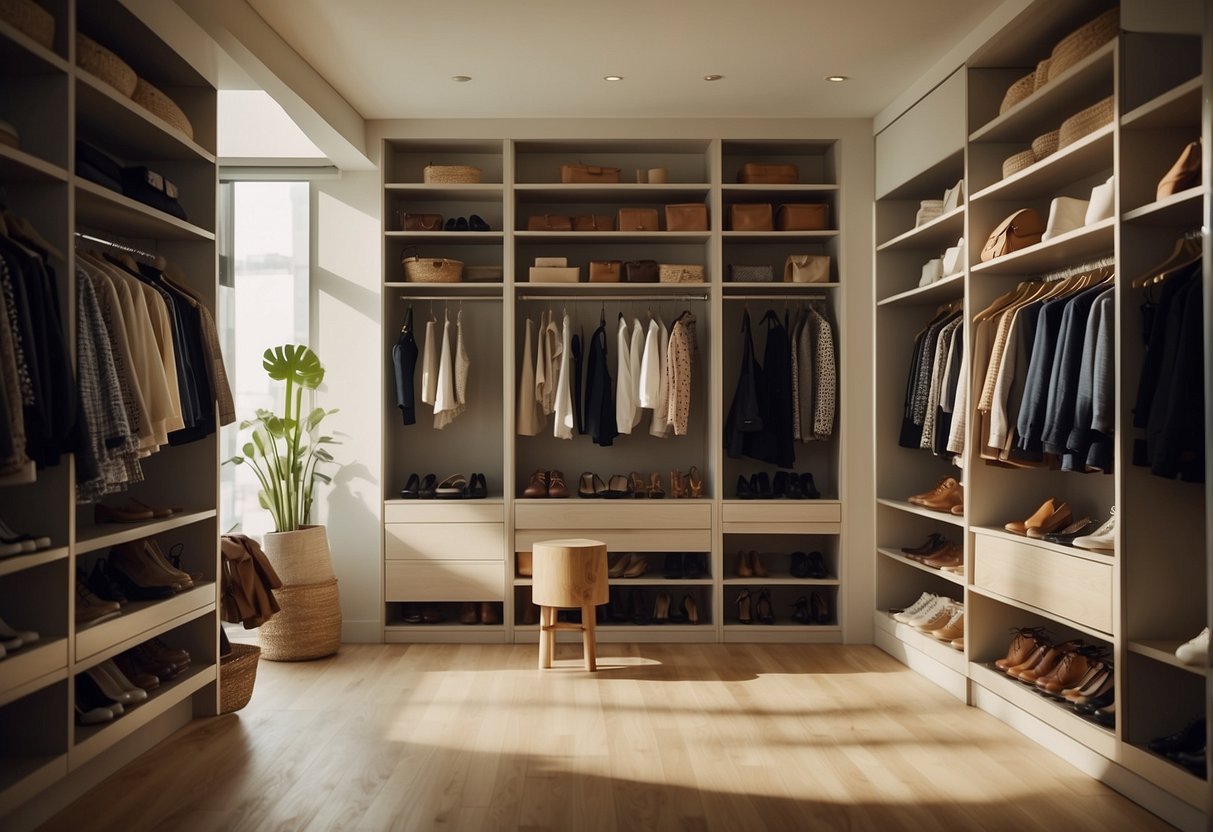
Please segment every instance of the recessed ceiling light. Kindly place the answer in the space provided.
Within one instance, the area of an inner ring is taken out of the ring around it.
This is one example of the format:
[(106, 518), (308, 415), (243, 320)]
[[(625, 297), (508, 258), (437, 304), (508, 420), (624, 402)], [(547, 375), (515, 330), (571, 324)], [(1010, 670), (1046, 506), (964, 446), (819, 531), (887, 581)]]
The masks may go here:
[(604, 76), (605, 81), (613, 82), (622, 81), (624, 76), (613, 75)]
[(710, 74), (702, 77), (706, 81), (714, 81), (721, 80), (724, 76), (717, 74)]
[(472, 80), (472, 76), (462, 75), (456, 75), (451, 77), (452, 81), (463, 83), (464, 82), (468, 82)]
[(839, 75), (830, 75), (825, 77), (825, 80), (832, 82), (843, 82), (849, 80), (849, 76)]

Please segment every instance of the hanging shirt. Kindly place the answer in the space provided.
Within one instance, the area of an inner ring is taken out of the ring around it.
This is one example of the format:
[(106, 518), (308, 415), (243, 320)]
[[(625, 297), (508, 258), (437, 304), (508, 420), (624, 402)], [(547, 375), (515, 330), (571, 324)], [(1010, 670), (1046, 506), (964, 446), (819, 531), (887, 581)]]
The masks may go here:
[(604, 446), (610, 446), (618, 433), (609, 366), (605, 318), (600, 320), (600, 325), (592, 335), (587, 363), (584, 414), (586, 431), (595, 443)]
[[(453, 375), (454, 407), (435, 414), (435, 428), (441, 429), (448, 425), (466, 409), (467, 384), (470, 367), (470, 360), (468, 356), (464, 339), (462, 323), (462, 309), (457, 313), (455, 347), (453, 357)], [(444, 351), (446, 346), (444, 337)], [(442, 385), (440, 380), (440, 390)]]
[(431, 317), (426, 323), (422, 359), (422, 370), (421, 399), (423, 403), (434, 405), (436, 397), (439, 357), (441, 347), (437, 338), (437, 322)]
[(560, 439), (571, 439), (576, 426), (573, 412), (572, 375), (571, 360), (572, 356), (572, 341), (570, 321), (567, 313), (563, 315), (561, 330), (560, 357), (554, 405), (554, 414), (553, 435)]
[(668, 378), (666, 370), (668, 361), (669, 333), (665, 323), (659, 316), (657, 320), (658, 330), (657, 340), (658, 350), (658, 365), (656, 370), (658, 377), (658, 388), (650, 425), (650, 435), (660, 438), (669, 438), (672, 428), (668, 421)]
[(534, 397), (535, 375), (532, 348), (533, 321), (528, 317), (525, 324), (523, 352), (521, 364), (521, 372), (517, 403), (517, 434), (525, 436), (536, 436), (542, 428)]
[(632, 363), (630, 355), (630, 340), (628, 336), (628, 326), (625, 318), (620, 314), (617, 335), (617, 352), (618, 356), (615, 401), (615, 416), (618, 433), (629, 435), (636, 422), (635, 415), (637, 410), (636, 389), (632, 375)]
[(418, 349), (413, 330), (413, 310), (411, 304), (407, 310), (405, 320), (392, 351), (397, 405), (401, 412), (404, 426), (415, 424), (416, 418), (414, 376), (418, 354)]
[(668, 404), (667, 421), (677, 436), (686, 435), (689, 424), (694, 361), (697, 350), (697, 342), (695, 330), (695, 318), (689, 310), (682, 313), (676, 321), (671, 332), (667, 363)]
[(660, 350), (660, 328), (656, 319), (650, 319), (643, 349), (643, 354), (640, 367), (640, 375), (638, 387), (638, 399), (640, 407), (654, 409), (657, 405), (660, 388), (659, 373), (664, 374), (664, 365), (661, 359)]
[(809, 310), (814, 323), (816, 338), (815, 394), (814, 415), (814, 433), (817, 439), (829, 439), (832, 434), (836, 409), (837, 395), (836, 391), (837, 375), (832, 327), (828, 319), (815, 310)]

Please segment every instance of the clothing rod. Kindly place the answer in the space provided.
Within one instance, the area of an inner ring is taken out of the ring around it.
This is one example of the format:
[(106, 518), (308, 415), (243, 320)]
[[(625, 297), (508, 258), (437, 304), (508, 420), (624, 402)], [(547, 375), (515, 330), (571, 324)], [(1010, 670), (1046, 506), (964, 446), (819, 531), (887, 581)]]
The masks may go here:
[(158, 255), (150, 253), (123, 243), (120, 243), (77, 231), (74, 237), (93, 243), (101, 244), (122, 251), (144, 257), (150, 260), (156, 260)]
[(736, 300), (753, 301), (772, 300), (777, 301), (806, 300), (811, 301), (828, 300), (828, 296), (823, 294), (774, 294), (744, 295), (724, 295), (724, 300)]
[(502, 301), (501, 296), (489, 295), (470, 295), (466, 296), (450, 295), (400, 295), (399, 297), (404, 300), (453, 302), (476, 301)]
[(680, 295), (669, 294), (655, 295), (579, 295), (575, 296), (561, 295), (532, 295), (525, 294), (517, 296), (519, 301), (547, 301), (565, 303), (582, 301), (603, 302), (641, 302), (658, 303), (666, 301), (708, 301), (708, 295), (692, 295), (688, 294)]

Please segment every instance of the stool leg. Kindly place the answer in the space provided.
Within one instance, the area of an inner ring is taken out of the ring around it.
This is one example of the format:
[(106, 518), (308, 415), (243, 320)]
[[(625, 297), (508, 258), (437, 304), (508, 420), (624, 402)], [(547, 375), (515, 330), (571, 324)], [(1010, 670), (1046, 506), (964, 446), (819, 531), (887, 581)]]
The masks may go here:
[(540, 631), (538, 669), (547, 669), (552, 667), (552, 656), (554, 644), (554, 632), (551, 628), (555, 618), (554, 608), (544, 606), (540, 608)]
[(585, 669), (589, 671), (596, 671), (596, 610), (594, 605), (582, 605), (583, 646)]

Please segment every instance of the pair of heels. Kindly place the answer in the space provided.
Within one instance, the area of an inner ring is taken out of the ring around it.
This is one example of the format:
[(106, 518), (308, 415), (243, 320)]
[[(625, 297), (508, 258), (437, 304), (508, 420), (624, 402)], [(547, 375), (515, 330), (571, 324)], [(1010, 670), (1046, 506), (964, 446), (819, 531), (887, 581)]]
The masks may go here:
[(653, 616), (653, 624), (665, 624), (669, 623), (680, 624), (686, 623), (697, 626), (699, 620), (697, 602), (694, 597), (689, 594), (684, 594), (680, 604), (674, 607), (671, 606), (671, 597), (669, 593), (663, 590), (657, 593), (654, 605)]
[(608, 578), (636, 578), (648, 573), (648, 559), (645, 554), (637, 553), (622, 553), (610, 558), (608, 564)]
[(698, 467), (693, 465), (684, 476), (681, 470), (677, 469), (670, 471), (671, 493), (671, 498), (700, 498), (704, 496), (704, 482)]
[(747, 588), (739, 594), (736, 600), (737, 618), (740, 623), (746, 625), (753, 624), (755, 620), (764, 625), (775, 625), (775, 619), (768, 589), (761, 590), (755, 598)]
[(812, 473), (797, 474), (793, 472), (777, 471), (773, 479), (765, 472), (756, 472), (748, 480), (742, 475), (738, 475), (736, 490), (736, 498), (743, 499), (819, 499), (821, 495), (815, 484)]
[(461, 217), (447, 219), (444, 226), (444, 231), (477, 231), (482, 232), (491, 230), (489, 224), (478, 215), (474, 214), (467, 218)]
[(822, 594), (815, 591), (807, 598), (801, 595), (792, 605), (794, 609), (792, 617), (795, 622), (805, 625), (827, 625), (831, 623), (831, 614), (827, 600)]
[(738, 550), (738, 558), (737, 575), (744, 578), (753, 577), (765, 578), (769, 576), (769, 573), (762, 561), (758, 552), (754, 550), (748, 552), (744, 550)]

